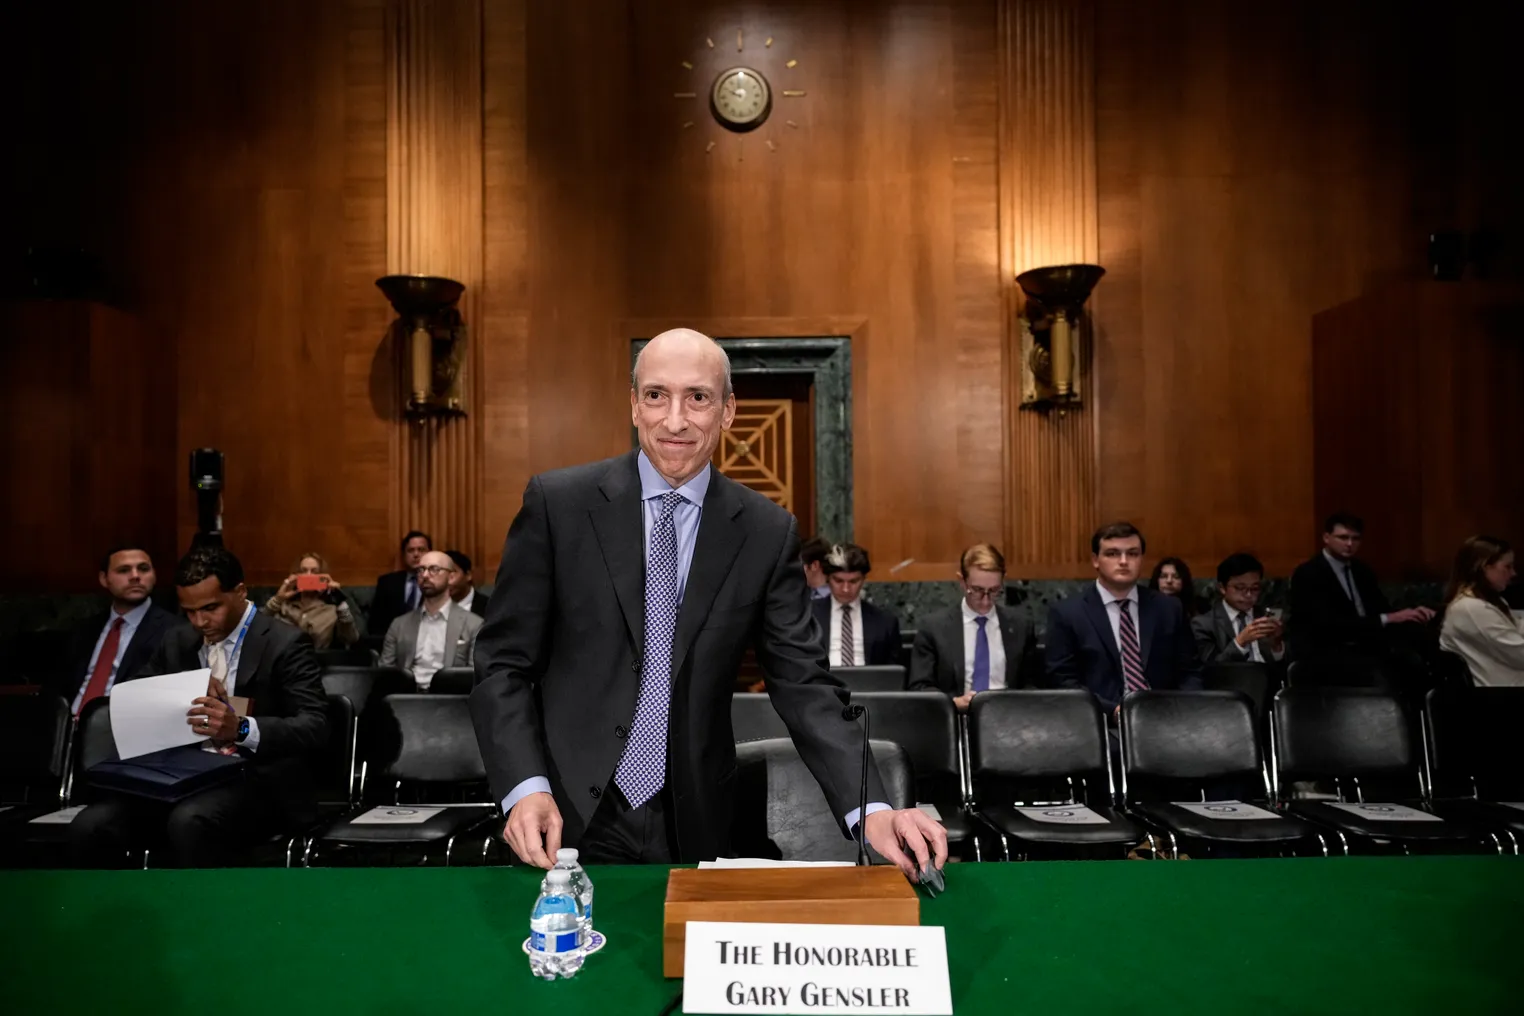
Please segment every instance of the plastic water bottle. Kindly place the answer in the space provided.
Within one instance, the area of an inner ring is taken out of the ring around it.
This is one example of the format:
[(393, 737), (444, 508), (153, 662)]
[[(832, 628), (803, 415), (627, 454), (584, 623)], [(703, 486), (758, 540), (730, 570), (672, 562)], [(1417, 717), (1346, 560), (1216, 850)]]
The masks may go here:
[(563, 869), (551, 869), (532, 911), (529, 959), (532, 973), (547, 980), (572, 977), (582, 964), (584, 939), (580, 901), (571, 893), (570, 872)]
[(571, 877), (570, 884), (572, 892), (578, 899), (582, 908), (582, 925), (585, 939), (593, 931), (593, 885), (586, 871), (580, 864), (578, 850), (574, 848), (562, 848), (557, 851), (555, 868), (568, 871)]

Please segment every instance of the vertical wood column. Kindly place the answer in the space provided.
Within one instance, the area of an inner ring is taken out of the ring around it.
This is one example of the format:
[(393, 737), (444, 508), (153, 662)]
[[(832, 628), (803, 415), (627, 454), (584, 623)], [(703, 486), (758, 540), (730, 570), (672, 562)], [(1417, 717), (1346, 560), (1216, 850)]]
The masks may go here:
[(1000, 273), (1005, 292), (1006, 420), (1010, 436), (1007, 561), (1013, 577), (1075, 577), (1089, 573), (1088, 539), (1096, 521), (1094, 382), (1089, 365), (1089, 320), (1085, 326), (1086, 361), (1081, 376), (1083, 405), (1059, 415), (1020, 410), (1020, 291), (1013, 278), (1022, 271), (1046, 265), (1097, 261), (1099, 243), (1095, 145), (1095, 22), (1093, 0), (1000, 0), (998, 14), (999, 57)]
[(437, 548), (454, 547), (478, 558), (483, 550), (480, 519), (483, 324), (483, 40), (481, 0), (387, 0), (387, 272), (448, 276), (466, 284), (459, 308), (469, 330), (468, 417), (410, 421), (400, 415), (404, 350), (397, 344), (394, 402), (400, 412), (391, 453), (395, 479), (390, 499), (391, 530), (398, 536), (411, 527), (430, 532)]

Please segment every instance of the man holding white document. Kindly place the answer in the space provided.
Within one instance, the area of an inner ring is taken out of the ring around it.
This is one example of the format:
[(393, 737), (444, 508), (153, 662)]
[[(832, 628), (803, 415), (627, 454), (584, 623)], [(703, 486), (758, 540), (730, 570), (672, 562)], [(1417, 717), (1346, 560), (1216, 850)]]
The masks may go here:
[(70, 826), (70, 845), (76, 865), (91, 867), (120, 867), (132, 847), (167, 847), (171, 860), (180, 867), (219, 867), (237, 863), (244, 848), (316, 815), (312, 772), (327, 735), (326, 705), (319, 666), (310, 638), (297, 628), (274, 621), (249, 603), (241, 564), (226, 548), (196, 547), (180, 561), (175, 578), (179, 602), (189, 624), (168, 632), (145, 668), (125, 680), (208, 669), (212, 676), (205, 693), (187, 702), (186, 724), (215, 750), (241, 756), (245, 764), (241, 777), (169, 804), (122, 793), (110, 793), (81, 813)]

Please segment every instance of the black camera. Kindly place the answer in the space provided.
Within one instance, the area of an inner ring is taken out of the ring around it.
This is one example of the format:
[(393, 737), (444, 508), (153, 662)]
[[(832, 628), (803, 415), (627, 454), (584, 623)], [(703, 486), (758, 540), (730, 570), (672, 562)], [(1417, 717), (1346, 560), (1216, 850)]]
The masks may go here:
[(222, 492), (224, 481), (224, 454), (215, 449), (204, 448), (191, 451), (189, 472), (191, 487), (197, 502), (197, 532), (192, 545), (221, 544), (222, 520)]

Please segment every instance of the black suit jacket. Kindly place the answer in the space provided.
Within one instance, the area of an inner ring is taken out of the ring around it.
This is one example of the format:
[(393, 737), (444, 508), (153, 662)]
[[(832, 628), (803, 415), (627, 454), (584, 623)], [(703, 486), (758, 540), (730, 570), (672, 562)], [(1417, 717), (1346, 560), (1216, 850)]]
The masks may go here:
[[(610, 460), (542, 474), (530, 480), (508, 535), (498, 580), (476, 648), (477, 681), (469, 703), (494, 797), (500, 800), (528, 777), (547, 777), (564, 820), (563, 845), (577, 845), (616, 769), (635, 711), (644, 633), (644, 531), (636, 455), (632, 453)], [(836, 815), (844, 816), (859, 805), (861, 728), (841, 716), (848, 693), (826, 670), (819, 638), (808, 614), (794, 519), (775, 503), (717, 473), (711, 475), (675, 632), (667, 749), (667, 784), (672, 793), (677, 840), (673, 854), (684, 862), (716, 857), (728, 849), (736, 758), (729, 713), (736, 675), (747, 646), (754, 646), (774, 705)], [(869, 801), (887, 801), (877, 769), (869, 767)]]
[(1355, 586), (1367, 614), (1360, 616), (1343, 583), (1322, 552), (1295, 568), (1292, 576), (1289, 598), (1288, 632), (1294, 657), (1303, 660), (1328, 651), (1351, 647), (1368, 650), (1379, 639), (1382, 629), (1379, 615), (1390, 612), (1390, 605), (1382, 593), (1373, 571), (1358, 559), (1350, 562)]
[(377, 578), (372, 603), (367, 616), (367, 634), (384, 637), (392, 622), (409, 610), (406, 598), (407, 582), (410, 572), (403, 570), (382, 575)]
[[(1203, 664), (1216, 663), (1238, 663), (1251, 662), (1248, 653), (1236, 645), (1236, 633), (1222, 603), (1216, 603), (1206, 612), (1191, 619), (1190, 623), (1197, 648), (1198, 656)], [(1276, 663), (1273, 646), (1269, 639), (1262, 639), (1257, 642), (1264, 664), (1272, 665)], [(1257, 605), (1250, 613), (1254, 619), (1264, 618), (1266, 609)]]
[[(49, 690), (51, 694), (59, 694), (70, 704), (89, 676), (90, 662), (97, 642), (111, 615), (110, 607), (94, 615), (71, 631), (63, 669)], [(151, 602), (149, 608), (135, 632), (123, 655), (117, 674), (117, 681), (127, 680), (144, 666), (158, 647), (165, 633), (182, 622), (178, 616)]]
[[(908, 683), (908, 690), (940, 690), (957, 698), (965, 693), (964, 619), (960, 605), (928, 614), (920, 623), (912, 647)], [(1043, 663), (1036, 644), (1035, 627), (1025, 610), (997, 605), (995, 610), (1005, 656), (1005, 680), (1007, 689), (1043, 686)]]
[(484, 618), (486, 617), (487, 607), (490, 602), (490, 596), (478, 588), (475, 592), (470, 609), (472, 613)]
[[(309, 635), (258, 610), (252, 620), (240, 653), (236, 682), (230, 694), (251, 698), (251, 716), (258, 721), (260, 739), (257, 750), (249, 756), (251, 779), (258, 779), (294, 822), (309, 822), (316, 814), (313, 771), (328, 735), (325, 697), (319, 664)], [(204, 639), (195, 629), (186, 624), (170, 630), (144, 668), (132, 676), (137, 678), (202, 669), (199, 652)]]
[[(858, 603), (863, 631), (863, 649), (866, 660), (858, 661), (860, 665), (897, 665), (901, 663), (901, 636), (898, 617), (860, 598)], [(830, 632), (833, 597), (827, 596), (809, 601), (815, 622), (819, 627), (821, 642), (829, 659)]]
[[(1082, 594), (1055, 603), (1050, 609), (1045, 655), (1049, 681), (1062, 686), (1088, 688), (1109, 713), (1119, 704), (1125, 687), (1120, 654), (1106, 607), (1093, 583)], [(1193, 637), (1179, 600), (1138, 586), (1139, 639), (1146, 681), (1153, 690), (1194, 690), (1201, 689), (1200, 668)]]

